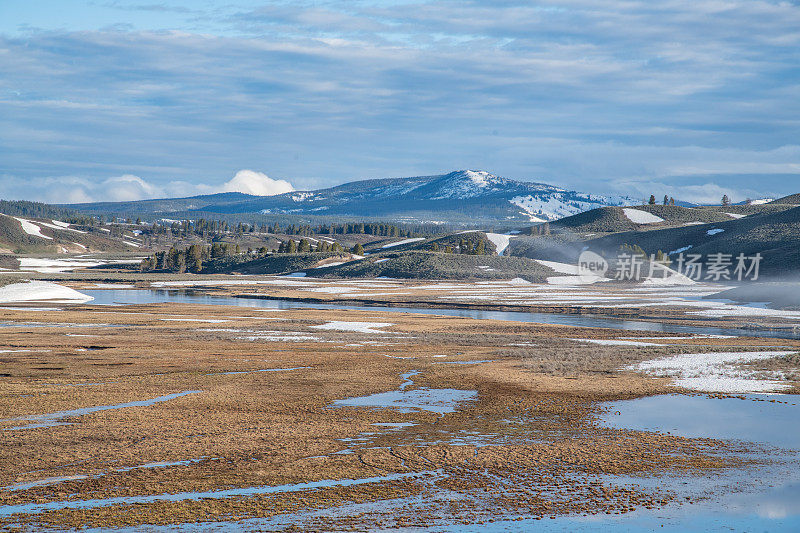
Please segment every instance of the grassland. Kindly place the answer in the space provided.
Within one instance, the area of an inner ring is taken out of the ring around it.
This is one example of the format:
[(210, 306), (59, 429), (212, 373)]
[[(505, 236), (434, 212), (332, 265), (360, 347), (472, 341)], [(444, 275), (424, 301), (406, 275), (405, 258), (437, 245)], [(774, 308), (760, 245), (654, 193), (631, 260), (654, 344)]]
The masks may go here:
[[(243, 496), (221, 493), (207, 497), (25, 512), (0, 518), (1, 525), (67, 528), (224, 522), (287, 517), (286, 528), (371, 530), (382, 527), (423, 527), (441, 523), (477, 524), (517, 516), (546, 517), (574, 514), (615, 514), (692, 500), (699, 496), (618, 485), (612, 476), (652, 476), (668, 471), (701, 476), (727, 468), (745, 468), (731, 443), (601, 427), (595, 422), (603, 401), (676, 391), (667, 381), (618, 370), (623, 365), (689, 351), (712, 351), (731, 344), (758, 350), (776, 340), (734, 339), (675, 340), (664, 334), (665, 345), (637, 347), (591, 345), (571, 339), (626, 337), (607, 330), (374, 311), (274, 310), (181, 304), (106, 306), (85, 305), (53, 310), (2, 309), (1, 320), (19, 324), (2, 330), (0, 393), (0, 478), (4, 487), (54, 478), (71, 478), (16, 490), (0, 490), (0, 511), (5, 506), (267, 487), (327, 480), (368, 480), (358, 484)], [(336, 400), (398, 390), (421, 395), (444, 389), (476, 393), (447, 412), (334, 406)], [(150, 405), (111, 409), (57, 420), (68, 425), (10, 430), (43, 421), (19, 417), (150, 399), (182, 392), (186, 395)], [(301, 523), (291, 519), (300, 512), (374, 503), (370, 511), (328, 513)], [(327, 327), (340, 322), (362, 324), (351, 330)]]

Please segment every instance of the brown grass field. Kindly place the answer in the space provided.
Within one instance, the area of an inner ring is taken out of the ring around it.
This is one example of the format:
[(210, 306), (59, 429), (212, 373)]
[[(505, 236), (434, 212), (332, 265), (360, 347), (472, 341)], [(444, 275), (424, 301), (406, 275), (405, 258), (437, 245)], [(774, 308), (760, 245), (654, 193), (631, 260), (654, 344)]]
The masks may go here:
[[(667, 381), (618, 370), (621, 366), (666, 355), (734, 347), (756, 348), (778, 344), (800, 348), (800, 342), (774, 339), (666, 339), (665, 346), (633, 347), (588, 345), (569, 338), (625, 338), (626, 332), (413, 314), (309, 309), (282, 311), (237, 307), (162, 304), (109, 307), (83, 305), (51, 310), (2, 309), (0, 332), (0, 440), (0, 511), (4, 506), (274, 486), (328, 480), (366, 480), (354, 484), (269, 493), (119, 504), (81, 509), (54, 509), (0, 516), (0, 524), (8, 529), (102, 527), (239, 521), (254, 518), (283, 517), (285, 529), (370, 529), (453, 523), (477, 524), (502, 518), (624, 513), (639, 507), (658, 508), (676, 500), (676, 493), (614, 484), (613, 475), (652, 476), (665, 472), (699, 475), (724, 468), (745, 468), (731, 443), (601, 427), (595, 422), (604, 401), (677, 391)], [(477, 391), (475, 398), (459, 403), (453, 412), (332, 406), (336, 400), (398, 390), (407, 372), (416, 372), (404, 392), (446, 389)], [(58, 419), (60, 426), (24, 428), (43, 421), (21, 418), (60, 411), (146, 400), (188, 391), (197, 391), (150, 405), (110, 409)], [(332, 321), (389, 323), (372, 333), (314, 328)], [(12, 490), (15, 484), (74, 476), (78, 478)], [(388, 423), (413, 423), (402, 427), (379, 426)], [(293, 516), (313, 516), (300, 523)]]

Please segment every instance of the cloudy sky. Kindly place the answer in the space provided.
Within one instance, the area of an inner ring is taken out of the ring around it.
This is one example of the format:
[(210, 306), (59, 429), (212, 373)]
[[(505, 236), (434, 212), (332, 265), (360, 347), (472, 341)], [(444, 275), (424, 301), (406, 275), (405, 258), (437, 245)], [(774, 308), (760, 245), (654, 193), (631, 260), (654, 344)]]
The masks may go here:
[(191, 195), (232, 189), (262, 194), (332, 185), (357, 179), (435, 174), (463, 168), (481, 169), (514, 179), (544, 182), (589, 192), (669, 195), (695, 201), (717, 201), (725, 192), (736, 200), (800, 192), (800, 6), (797, 1), (713, 0), (410, 1), (305, 1), (1, 0), (0, 9), (0, 197), (62, 202)]

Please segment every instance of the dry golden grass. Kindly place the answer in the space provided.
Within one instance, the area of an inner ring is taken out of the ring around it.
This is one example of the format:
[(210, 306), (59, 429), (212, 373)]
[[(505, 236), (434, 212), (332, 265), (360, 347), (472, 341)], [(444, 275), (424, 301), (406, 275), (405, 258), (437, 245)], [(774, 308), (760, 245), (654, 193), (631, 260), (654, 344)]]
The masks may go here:
[[(697, 473), (738, 464), (721, 442), (601, 428), (594, 423), (598, 402), (673, 391), (666, 381), (612, 371), (620, 365), (697, 347), (634, 348), (581, 345), (567, 339), (609, 336), (608, 331), (504, 322), (487, 322), (461, 318), (363, 311), (309, 310), (273, 311), (217, 306), (164, 304), (112, 308), (88, 305), (56, 311), (2, 310), (1, 321), (42, 322), (48, 326), (0, 329), (0, 350), (30, 350), (0, 353), (0, 428), (26, 425), (16, 417), (148, 399), (183, 391), (203, 391), (149, 406), (108, 410), (64, 420), (70, 425), (0, 432), (0, 486), (61, 476), (86, 475), (85, 479), (15, 491), (0, 490), (0, 505), (156, 494), (295, 483), (327, 479), (361, 478), (408, 472), (439, 472), (436, 476), (293, 493), (56, 511), (10, 517), (3, 523), (42, 524), (61, 528), (238, 520), (422, 495), (424, 504), (310, 523), (322, 529), (348, 527), (364, 529), (430, 524), (434, 516), (473, 523), (518, 513), (542, 517), (574, 512), (617, 513), (640, 506), (661, 507), (673, 498), (667, 492), (622, 490), (595, 477), (602, 474), (648, 475), (666, 471)], [(330, 407), (334, 400), (397, 389), (408, 371), (419, 371), (412, 387), (476, 390), (478, 399), (449, 414)], [(393, 323), (378, 334), (322, 330), (312, 327), (333, 320)], [(300, 341), (241, 340), (267, 330), (274, 336), (314, 336)], [(170, 467), (129, 469), (146, 463), (191, 459), (196, 462)], [(381, 430), (375, 423), (415, 422), (402, 430)], [(446, 490), (467, 498), (459, 503), (437, 497)], [(439, 363), (450, 360), (494, 362), (468, 365)], [(310, 367), (277, 372), (254, 372), (262, 369)], [(462, 439), (472, 431), (479, 442)]]

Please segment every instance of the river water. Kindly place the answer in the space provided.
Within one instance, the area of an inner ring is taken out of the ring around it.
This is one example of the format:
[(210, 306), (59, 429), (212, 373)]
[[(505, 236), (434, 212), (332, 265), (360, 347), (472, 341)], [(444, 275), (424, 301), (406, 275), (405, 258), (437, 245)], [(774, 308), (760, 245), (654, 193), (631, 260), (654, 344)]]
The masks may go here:
[(209, 295), (201, 291), (189, 290), (117, 289), (113, 290), (82, 290), (81, 292), (94, 298), (89, 304), (94, 305), (111, 305), (172, 303), (200, 304), (279, 309), (327, 309), (414, 313), (473, 318), (483, 320), (501, 320), (519, 322), (552, 324), (621, 330), (686, 334), (725, 335), (759, 337), (792, 338), (800, 338), (800, 332), (754, 330), (742, 328), (724, 328), (681, 325), (623, 319), (593, 315), (581, 315), (550, 313), (532, 313), (516, 311), (492, 311), (457, 308), (435, 308), (376, 306), (363, 306), (339, 304), (299, 302), (275, 299), (241, 298)]

